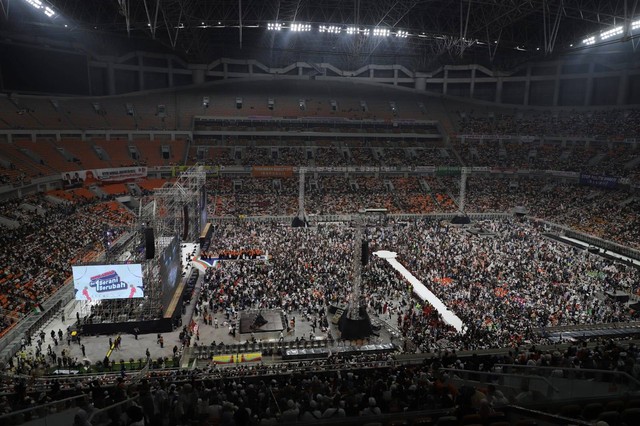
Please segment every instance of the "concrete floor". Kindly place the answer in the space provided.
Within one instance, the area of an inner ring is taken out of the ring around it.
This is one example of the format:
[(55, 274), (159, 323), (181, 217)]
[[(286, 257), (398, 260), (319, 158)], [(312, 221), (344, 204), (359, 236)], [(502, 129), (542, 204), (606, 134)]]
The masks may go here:
[[(45, 354), (48, 345), (52, 344), (52, 348), (59, 356), (64, 349), (79, 361), (89, 361), (93, 363), (103, 360), (109, 349), (109, 338), (115, 340), (117, 335), (81, 336), (81, 342), (85, 347), (85, 355), (83, 356), (80, 345), (74, 342), (67, 346), (66, 338), (55, 347), (50, 335), (52, 329), (56, 333), (61, 329), (64, 333), (67, 327), (73, 324), (82, 302), (71, 301), (65, 308), (65, 322), (59, 314), (43, 328), (46, 336), (42, 349)], [(168, 333), (163, 333), (164, 341), (164, 348), (157, 343), (157, 334), (140, 334), (136, 340), (132, 334), (121, 335), (122, 340), (120, 350), (114, 350), (109, 358), (118, 362), (124, 360), (146, 358), (145, 352), (148, 348), (152, 359), (163, 357), (172, 358), (174, 346), (181, 347), (179, 339), (181, 328)], [(192, 317), (196, 301), (195, 296), (182, 318), (182, 324), (189, 324), (193, 318), (198, 327), (200, 337), (198, 342), (194, 334), (191, 345), (195, 344), (208, 346), (213, 342), (226, 344), (241, 343), (250, 339), (251, 335), (237, 333), (235, 338), (230, 334), (224, 313), (218, 313), (215, 317), (218, 321), (218, 329), (213, 325), (205, 325), (202, 316)], [(289, 312), (288, 317), (296, 317), (296, 327), (291, 334), (285, 333), (285, 341), (293, 341), (303, 335), (307, 340), (312, 329), (310, 322), (305, 321), (300, 312)], [(373, 336), (369, 339), (371, 343), (383, 343), (391, 341), (391, 334), (395, 332), (394, 327), (382, 323), (376, 314), (371, 313), (372, 322), (381, 324), (380, 337)], [(331, 324), (331, 315), (328, 315), (332, 336), (336, 339), (340, 334), (335, 325)], [(397, 324), (397, 314), (393, 314), (390, 319), (386, 314), (384, 320), (393, 325)], [(191, 266), (204, 270), (203, 262), (193, 262)], [(322, 338), (327, 337), (316, 327), (315, 338)], [(270, 333), (271, 338), (264, 339), (264, 341), (278, 341), (277, 337)], [(35, 353), (35, 344), (36, 338), (33, 337), (30, 349)], [(195, 292), (199, 294), (198, 288), (202, 283), (202, 273)], [(262, 339), (260, 333), (256, 333), (256, 339)], [(393, 341), (398, 342), (399, 338), (396, 334)]]

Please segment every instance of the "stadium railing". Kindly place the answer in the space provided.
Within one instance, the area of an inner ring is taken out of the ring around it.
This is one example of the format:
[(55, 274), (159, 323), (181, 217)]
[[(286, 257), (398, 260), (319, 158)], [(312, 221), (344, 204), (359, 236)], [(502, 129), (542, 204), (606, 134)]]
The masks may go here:
[(6, 361), (16, 353), (20, 348), (20, 339), (22, 336), (31, 335), (50, 320), (57, 312), (64, 305), (73, 298), (73, 284), (70, 279), (69, 282), (64, 285), (51, 296), (40, 304), (43, 310), (39, 313), (34, 312), (30, 313), (0, 339), (0, 360)]
[[(553, 385), (562, 391), (562, 397), (569, 399), (584, 397), (606, 397), (621, 396), (640, 391), (640, 381), (634, 377), (623, 371), (619, 371), (579, 368), (545, 367), (509, 364), (496, 364), (495, 367), (500, 369), (504, 373), (515, 374), (527, 377), (538, 377), (546, 379)], [(585, 382), (589, 383), (585, 390)]]
[(529, 218), (532, 222), (542, 223), (561, 233), (566, 236), (580, 240), (597, 247), (602, 248), (640, 261), (640, 251), (632, 248), (628, 247), (581, 232), (570, 228), (566, 226), (547, 221), (539, 218)]
[[(47, 425), (55, 426), (60, 424), (60, 419), (51, 415), (56, 413), (60, 413), (73, 408), (86, 405), (87, 395), (82, 394), (25, 409), (16, 411), (6, 414), (0, 416), (0, 422), (3, 426), (16, 425), (22, 424), (26, 422), (30, 422), (30, 424)], [(39, 422), (35, 423), (39, 418)]]

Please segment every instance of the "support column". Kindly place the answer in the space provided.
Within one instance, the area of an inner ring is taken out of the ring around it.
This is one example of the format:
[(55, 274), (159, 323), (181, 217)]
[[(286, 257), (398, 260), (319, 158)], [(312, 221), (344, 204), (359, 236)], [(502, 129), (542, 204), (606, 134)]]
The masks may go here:
[(502, 103), (503, 80), (502, 77), (498, 77), (496, 83), (495, 102), (498, 103)]
[(589, 70), (587, 74), (586, 90), (584, 102), (584, 106), (589, 106), (592, 104), (593, 96), (593, 78), (595, 66), (594, 62), (589, 63)]
[(525, 82), (524, 104), (525, 106), (529, 105), (531, 76), (531, 67), (529, 64), (527, 68), (527, 73), (526, 75), (527, 79)]
[(443, 87), (443, 95), (447, 95), (448, 89), (448, 69), (446, 69), (444, 70)]
[(554, 84), (554, 92), (552, 105), (554, 106), (558, 106), (560, 89), (560, 84), (561, 80), (560, 79), (561, 66), (562, 65), (558, 64), (556, 70)]
[(617, 105), (624, 105), (626, 102), (626, 97), (628, 89), (629, 83), (629, 77), (628, 70), (622, 70), (620, 77), (620, 81), (618, 87)]
[(416, 77), (414, 80), (414, 88), (417, 90), (421, 91), (425, 91), (426, 89), (426, 78), (424, 77)]
[(193, 65), (189, 66), (192, 72), (192, 80), (193, 84), (197, 85), (202, 84), (205, 82), (206, 70), (206, 65), (202, 64), (198, 64), (200, 65)]
[(471, 70), (470, 89), (470, 98), (474, 98), (475, 86), (476, 68), (472, 68)]
[(107, 63), (107, 75), (108, 91), (109, 95), (115, 95), (116, 93), (115, 74), (114, 65), (113, 63), (110, 59)]
[(173, 77), (173, 70), (172, 61), (169, 57), (167, 60), (168, 76), (167, 80), (169, 88), (174, 86)]
[(138, 90), (143, 90), (145, 89), (144, 82), (144, 72), (142, 56), (138, 54)]

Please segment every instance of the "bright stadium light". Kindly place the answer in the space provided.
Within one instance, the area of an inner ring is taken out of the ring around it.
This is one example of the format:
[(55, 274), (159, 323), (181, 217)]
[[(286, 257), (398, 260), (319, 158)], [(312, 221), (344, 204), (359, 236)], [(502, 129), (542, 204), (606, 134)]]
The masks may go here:
[(36, 9), (41, 10), (46, 16), (50, 18), (56, 15), (56, 14), (53, 9), (49, 6), (44, 4), (41, 0), (25, 0), (26, 4), (27, 3)]
[(307, 32), (311, 31), (311, 25), (309, 24), (296, 23), (292, 23), (289, 29), (293, 32)]
[(346, 28), (346, 33), (351, 35), (359, 33), (358, 32), (358, 28), (356, 27), (351, 26)]
[(617, 35), (621, 35), (623, 32), (623, 26), (619, 26), (600, 33), (600, 36), (601, 40), (606, 40)]
[(388, 37), (390, 34), (390, 30), (386, 28), (379, 28), (377, 27), (373, 29), (373, 36), (382, 37)]
[(270, 31), (280, 31), (282, 27), (282, 24), (274, 22), (274, 23), (271, 22), (267, 24), (267, 29)]
[(331, 25), (331, 26), (324, 25), (320, 25), (319, 30), (320, 33), (328, 33), (337, 34), (341, 33), (341, 29), (342, 30), (340, 26)]
[(588, 46), (591, 45), (595, 44), (595, 36), (591, 36), (583, 40), (583, 44)]
[(362, 30), (362, 34), (366, 36), (369, 36), (370, 32), (370, 29), (368, 28), (366, 28)]
[(632, 30), (636, 30), (640, 29), (640, 20), (637, 20), (631, 23), (631, 28)]
[(402, 30), (398, 30), (396, 34), (396, 37), (403, 38), (407, 38), (409, 34), (407, 31)]

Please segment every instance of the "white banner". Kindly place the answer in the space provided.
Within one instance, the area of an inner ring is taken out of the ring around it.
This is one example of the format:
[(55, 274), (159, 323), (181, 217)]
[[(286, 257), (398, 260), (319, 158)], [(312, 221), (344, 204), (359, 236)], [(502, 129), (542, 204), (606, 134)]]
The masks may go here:
[(118, 182), (147, 177), (147, 167), (139, 166), (132, 166), (134, 167), (109, 168), (86, 170), (81, 170), (70, 172), (61, 173), (61, 177), (65, 188), (79, 187), (85, 185), (98, 182)]

